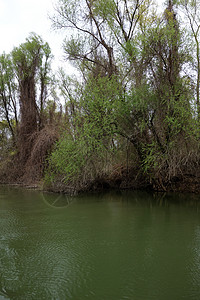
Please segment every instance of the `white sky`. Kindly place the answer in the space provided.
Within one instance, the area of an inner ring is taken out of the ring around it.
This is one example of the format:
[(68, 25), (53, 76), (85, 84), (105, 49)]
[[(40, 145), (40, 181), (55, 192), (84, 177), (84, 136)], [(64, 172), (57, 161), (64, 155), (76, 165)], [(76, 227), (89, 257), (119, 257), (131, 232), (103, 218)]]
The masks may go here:
[(11, 52), (13, 48), (25, 42), (25, 40), (31, 32), (35, 32), (37, 34), (41, 36), (44, 41), (49, 43), (53, 54), (55, 58), (54, 59), (53, 67), (62, 66), (66, 65), (66, 73), (73, 73), (73, 68), (71, 68), (69, 64), (66, 63), (63, 57), (62, 44), (64, 38), (64, 34), (61, 35), (61, 33), (53, 31), (51, 27), (51, 22), (48, 17), (48, 15), (52, 15), (54, 11), (54, 7), (57, 2), (56, 0), (0, 0), (0, 55), (4, 52), (7, 53)]
[[(5, 51), (7, 53), (11, 52), (13, 48), (18, 46), (25, 41), (31, 32), (35, 32), (35, 33), (40, 35), (44, 41), (49, 43), (53, 54), (55, 58), (54, 59), (53, 68), (57, 70), (57, 66), (63, 66), (66, 73), (72, 73), (76, 70), (68, 63), (64, 60), (62, 48), (62, 44), (64, 37), (64, 33), (58, 32), (53, 31), (51, 27), (51, 22), (48, 16), (54, 14), (54, 7), (58, 0), (0, 0), (0, 55)], [(157, 2), (162, 2), (161, 0)]]

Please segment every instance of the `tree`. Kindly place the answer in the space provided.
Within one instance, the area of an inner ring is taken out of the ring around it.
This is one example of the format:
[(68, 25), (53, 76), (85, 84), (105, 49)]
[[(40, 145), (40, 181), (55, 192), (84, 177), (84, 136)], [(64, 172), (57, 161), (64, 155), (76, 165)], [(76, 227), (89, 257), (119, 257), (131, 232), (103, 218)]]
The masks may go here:
[[(0, 147), (2, 151), (1, 158), (6, 162), (1, 164), (3, 174), (11, 181), (21, 180), (30, 181), (34, 181), (40, 179), (43, 173), (45, 161), (47, 156), (51, 150), (53, 145), (57, 139), (59, 130), (62, 123), (62, 110), (58, 111), (55, 101), (57, 100), (55, 75), (51, 71), (51, 60), (52, 58), (50, 46), (42, 40), (40, 36), (33, 33), (26, 39), (26, 42), (17, 47), (8, 55), (4, 54), (0, 56), (0, 130), (1, 140)], [(10, 172), (10, 166), (12, 166), (12, 172)]]
[[(29, 38), (27, 38), (26, 42), (15, 48), (12, 52), (13, 61), (19, 88), (20, 119), (20, 123), (18, 137), (18, 143), (22, 159), (26, 161), (30, 154), (31, 148), (31, 142), (30, 138), (33, 133), (38, 131), (41, 127), (42, 121), (42, 115), (45, 101), (46, 97), (46, 92), (47, 86), (49, 82), (50, 60), (51, 58), (49, 45), (43, 42), (41, 38), (35, 34), (31, 34)], [(38, 90), (38, 82), (40, 90), (39, 103), (38, 105), (36, 94)]]
[[(148, 142), (142, 144), (143, 150), (143, 168), (155, 177), (160, 177), (164, 181), (168, 181), (180, 171), (181, 167), (181, 159), (187, 156), (191, 135), (194, 126), (193, 113), (191, 103), (191, 98), (192, 92), (187, 85), (188, 77), (183, 71), (188, 62), (189, 57), (187, 50), (184, 46), (183, 33), (181, 30), (176, 11), (174, 1), (168, 1), (167, 6), (162, 17), (156, 18), (150, 29), (146, 26), (146, 32), (141, 36), (142, 43), (141, 43), (146, 64), (145, 75), (150, 93), (153, 97), (148, 97), (153, 101), (149, 101), (148, 108), (143, 118), (146, 124), (144, 125), (140, 117), (140, 124), (146, 127), (145, 136), (148, 132)], [(145, 105), (143, 103), (142, 111), (144, 112)]]
[[(56, 147), (49, 159), (49, 168), (50, 178), (52, 181), (57, 179), (56, 176), (62, 176), (62, 180), (71, 184), (78, 189), (84, 188), (93, 180), (106, 174), (106, 172), (110, 167), (111, 158), (114, 152), (115, 147), (113, 143), (115, 131), (113, 123), (115, 112), (118, 101), (118, 89), (117, 82), (114, 77), (110, 78), (102, 77), (97, 78), (88, 80), (87, 84), (82, 91), (82, 93), (80, 88), (76, 96), (79, 97), (78, 107), (74, 107), (74, 103), (71, 92), (70, 95), (70, 109), (72, 109), (73, 116), (67, 121), (71, 123), (73, 130), (71, 131), (68, 130), (69, 123)], [(74, 115), (74, 109), (76, 109), (76, 113)], [(71, 90), (68, 88), (67, 93)]]
[(119, 98), (123, 99), (124, 91), (131, 86), (137, 84), (140, 89), (142, 79), (142, 75), (140, 71), (144, 66), (144, 58), (140, 57), (141, 51), (137, 47), (138, 32), (141, 26), (151, 14), (151, 10), (152, 1), (148, 0), (141, 0), (131, 1), (123, 0), (119, 1), (113, 0), (109, 0), (93, 1), (85, 0), (81, 2), (73, 0), (73, 1), (60, 0), (56, 9), (56, 15), (52, 18), (55, 29), (67, 29), (71, 30), (72, 34), (71, 38), (67, 38), (64, 43), (64, 51), (69, 59), (76, 62), (84, 75), (84, 78), (87, 86), (87, 81), (95, 77), (98, 81), (99, 76), (111, 78), (113, 75), (117, 75), (118, 81), (118, 88), (120, 85), (121, 97)]
[(12, 61), (11, 56), (4, 53), (0, 57), (0, 104), (2, 108), (2, 115), (3, 119), (5, 119), (8, 125), (8, 127), (14, 143), (16, 142), (16, 131), (18, 123), (17, 106), (17, 87), (15, 79), (15, 75), (13, 71), (13, 65)]
[(133, 38), (137, 29), (140, 19), (143, 15), (148, 13), (148, 9), (150, 8), (151, 0), (137, 0), (133, 1), (121, 0), (102, 0), (98, 1), (86, 0), (81, 1), (73, 0), (59, 0), (56, 10), (56, 15), (52, 18), (53, 24), (56, 29), (69, 29), (72, 33), (71, 38), (66, 38), (64, 45), (64, 50), (67, 58), (78, 63), (81, 68), (82, 64), (88, 70), (93, 70), (93, 75), (97, 75), (102, 74), (110, 76), (113, 74), (119, 74), (123, 69), (121, 69), (122, 49), (128, 54), (129, 58), (133, 61), (135, 55), (132, 47), (131, 46), (131, 41)]
[(181, 0), (177, 1), (178, 5), (182, 8), (189, 22), (189, 26), (191, 31), (192, 39), (194, 43), (195, 47), (195, 63), (194, 70), (196, 74), (196, 104), (198, 119), (200, 122), (200, 33), (200, 17), (199, 13), (200, 7), (200, 1), (196, 0)]
[[(189, 149), (193, 145), (194, 153), (197, 149), (196, 129), (192, 103), (193, 92), (189, 80), (189, 75), (183, 72), (191, 58), (184, 43), (184, 34), (181, 28), (177, 8), (177, 1), (168, 0), (162, 17), (155, 13), (152, 1), (142, 0), (129, 1), (125, 0), (109, 0), (91, 1), (59, 0), (56, 11), (57, 15), (53, 16), (53, 24), (58, 29), (69, 29), (72, 37), (67, 37), (64, 43), (64, 51), (68, 58), (76, 63), (83, 76), (82, 84), (71, 88), (69, 80), (65, 80), (62, 73), (62, 90), (68, 104), (70, 114), (68, 128), (73, 128), (73, 133), (69, 139), (64, 139), (59, 143), (58, 147), (52, 155), (51, 163), (70, 180), (76, 174), (84, 176), (87, 164), (90, 160), (90, 165), (97, 166), (99, 153), (105, 153), (104, 159), (110, 150), (122, 148), (125, 154), (130, 147), (135, 165), (140, 164), (140, 170), (152, 178), (157, 185), (164, 189), (171, 179), (183, 171), (182, 161), (187, 161), (188, 166), (194, 165), (197, 159), (187, 159)], [(69, 170), (72, 156), (75, 168), (73, 173)], [(78, 153), (82, 153), (77, 161), (79, 166), (75, 163)]]

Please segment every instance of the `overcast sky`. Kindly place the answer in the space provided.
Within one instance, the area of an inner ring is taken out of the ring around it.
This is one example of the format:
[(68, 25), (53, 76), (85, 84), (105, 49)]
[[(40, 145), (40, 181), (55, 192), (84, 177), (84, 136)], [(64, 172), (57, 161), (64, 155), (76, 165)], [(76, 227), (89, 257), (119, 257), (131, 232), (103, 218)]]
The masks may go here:
[[(62, 42), (64, 38), (64, 34), (61, 35), (61, 33), (53, 31), (51, 27), (51, 22), (48, 17), (48, 15), (53, 14), (54, 10), (55, 3), (57, 3), (57, 0), (0, 0), (0, 55), (4, 52), (9, 53), (15, 46), (19, 46), (28, 37), (30, 32), (34, 32), (42, 37), (45, 42), (48, 42), (52, 50), (52, 53), (55, 57), (54, 68), (58, 65), (63, 66), (64, 62), (62, 47)], [(70, 71), (68, 64), (67, 66), (66, 71)]]
[[(63, 66), (67, 65), (65, 69), (66, 73), (73, 73), (74, 69), (70, 65), (66, 63), (63, 57), (62, 44), (64, 37), (64, 33), (58, 32), (53, 31), (51, 27), (51, 22), (47, 15), (53, 15), (55, 5), (57, 2), (57, 0), (0, 0), (0, 55), (4, 52), (8, 53), (12, 51), (13, 47), (18, 46), (25, 41), (25, 40), (29, 35), (29, 33), (34, 32), (42, 37), (45, 42), (48, 42), (52, 50), (52, 54), (53, 54), (55, 58), (53, 65), (55, 69), (58, 65)], [(162, 2), (161, 0), (158, 1)]]

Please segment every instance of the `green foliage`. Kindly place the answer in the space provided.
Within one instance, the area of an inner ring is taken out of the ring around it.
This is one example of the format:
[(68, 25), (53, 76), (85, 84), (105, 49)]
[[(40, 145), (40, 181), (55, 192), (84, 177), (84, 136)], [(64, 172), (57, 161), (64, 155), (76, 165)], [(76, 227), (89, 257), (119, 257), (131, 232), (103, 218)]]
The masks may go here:
[(143, 150), (144, 154), (143, 167), (144, 174), (145, 173), (150, 175), (150, 177), (156, 176), (155, 175), (160, 165), (161, 160), (163, 160), (165, 155), (161, 152), (155, 140), (150, 144), (148, 144), (144, 146)]
[[(43, 137), (43, 143), (35, 145), (35, 150), (33, 146), (35, 141), (37, 141), (38, 132), (48, 123), (51, 118), (43, 113), (47, 100), (49, 87), (54, 76), (50, 76), (51, 68), (50, 64), (52, 59), (51, 50), (48, 44), (43, 41), (40, 36), (32, 33), (20, 47), (15, 47), (11, 53), (6, 55), (5, 53), (0, 56), (0, 130), (0, 144), (1, 156), (6, 162), (10, 155), (10, 150), (15, 155), (11, 155), (16, 161), (16, 170), (13, 170), (13, 174), (17, 172), (17, 169), (21, 169), (21, 175), (25, 170), (25, 165), (28, 160), (32, 161), (35, 167), (35, 162), (33, 158), (32, 151), (38, 153), (38, 164), (36, 168), (38, 172), (42, 170), (42, 163), (47, 151), (45, 148), (45, 142)], [(56, 138), (54, 132), (47, 140), (47, 147), (51, 148), (51, 144)], [(2, 127), (4, 123), (7, 126)], [(18, 167), (19, 162), (22, 164)], [(29, 167), (31, 168), (31, 163)]]
[(88, 82), (80, 98), (79, 111), (75, 117), (76, 127), (75, 137), (71, 138), (65, 134), (55, 149), (50, 156), (49, 161), (49, 168), (47, 173), (54, 177), (60, 174), (64, 177), (65, 182), (70, 182), (84, 175), (88, 178), (94, 178), (103, 171), (106, 166), (108, 156), (113, 152), (113, 147), (111, 143), (115, 130), (112, 124), (114, 119), (116, 104), (119, 98), (118, 93), (119, 88), (115, 78), (99, 78)]
[(18, 121), (17, 110), (17, 85), (15, 79), (15, 74), (13, 68), (13, 64), (11, 56), (4, 53), (0, 57), (0, 117), (1, 117), (6, 120), (6, 121), (8, 125), (8, 129), (12, 137), (13, 141), (15, 140), (15, 128), (13, 125), (12, 118), (15, 118), (15, 122), (17, 125)]
[(71, 40), (65, 41), (64, 44), (64, 49), (65, 53), (68, 53), (68, 58), (72, 60), (74, 60), (74, 58), (78, 58), (82, 56), (83, 54), (84, 45), (85, 41), (81, 41), (81, 39), (80, 38), (76, 38), (72, 37)]
[(48, 162), (49, 166), (48, 171), (48, 175), (46, 175), (46, 178), (53, 180), (55, 176), (59, 174), (63, 175), (65, 181), (69, 180), (69, 178), (76, 176), (76, 178), (79, 174), (83, 165), (84, 152), (82, 152), (83, 147), (80, 147), (81, 143), (76, 143), (71, 138), (71, 140), (67, 137), (63, 139), (57, 144), (56, 150), (52, 153), (50, 158)]
[(44, 72), (45, 67), (46, 68), (50, 69), (50, 64), (46, 65), (48, 60), (52, 59), (51, 58), (51, 50), (48, 44), (48, 43), (43, 42), (42, 38), (34, 33), (32, 33), (29, 38), (27, 38), (25, 43), (21, 44), (19, 47), (15, 47), (12, 52), (13, 62), (19, 78), (21, 80), (25, 79), (27, 77), (31, 76), (37, 72), (39, 68), (41, 72)]
[[(52, 101), (46, 101), (46, 90), (51, 81), (50, 67), (51, 53), (49, 46), (39, 36), (32, 34), (25, 43), (14, 49), (12, 53), (12, 59), (3, 56), (0, 61), (1, 70), (0, 79), (1, 96), (5, 92), (5, 103), (9, 103), (9, 85), (4, 83), (14, 82), (12, 78), (12, 68), (17, 73), (19, 84), (24, 83), (33, 78), (33, 93), (40, 91), (40, 95), (36, 103), (36, 119), (40, 126), (43, 121), (37, 119), (39, 113), (45, 121), (51, 123), (51, 114), (60, 118), (61, 138), (56, 144), (47, 161), (46, 180), (54, 181), (60, 178), (66, 183), (83, 186), (95, 178), (108, 175), (116, 162), (120, 162), (124, 167), (140, 165), (140, 170), (153, 179), (168, 182), (179, 173), (183, 172), (184, 167), (188, 163), (191, 151), (195, 152), (192, 160), (198, 161), (199, 138), (200, 134), (198, 117), (199, 95), (199, 45), (198, 36), (199, 30), (196, 12), (199, 1), (167, 1), (165, 10), (161, 16), (155, 12), (154, 6), (151, 0), (128, 1), (122, 0), (103, 0), (95, 1), (59, 0), (56, 10), (57, 14), (53, 18), (54, 26), (59, 29), (67, 29), (71, 31), (66, 37), (63, 46), (67, 58), (74, 62), (80, 73), (79, 77), (75, 79), (66, 75), (64, 70), (59, 70), (59, 78), (54, 80), (54, 87), (58, 85), (64, 101), (64, 111), (58, 114), (56, 110), (55, 92)], [(185, 8), (189, 19), (190, 31), (186, 34), (179, 10), (180, 6)], [(196, 45), (196, 59), (192, 59), (194, 49), (191, 45)], [(188, 40), (186, 36), (193, 36), (193, 44), (192, 39)], [(55, 127), (59, 123), (54, 122)]]
[[(5, 158), (6, 156), (11, 155), (11, 152), (13, 152), (13, 142), (11, 137), (10, 128), (8, 122), (5, 120), (1, 120), (0, 123), (0, 160), (6, 159)], [(12, 123), (13, 128), (15, 127), (14, 120), (9, 121)]]
[(112, 0), (102, 0), (98, 1), (94, 1), (93, 8), (93, 10), (95, 14), (96, 15), (102, 19), (102, 21), (107, 21), (110, 27), (113, 27), (115, 18), (115, 14), (117, 13), (116, 9), (116, 5), (114, 1)]

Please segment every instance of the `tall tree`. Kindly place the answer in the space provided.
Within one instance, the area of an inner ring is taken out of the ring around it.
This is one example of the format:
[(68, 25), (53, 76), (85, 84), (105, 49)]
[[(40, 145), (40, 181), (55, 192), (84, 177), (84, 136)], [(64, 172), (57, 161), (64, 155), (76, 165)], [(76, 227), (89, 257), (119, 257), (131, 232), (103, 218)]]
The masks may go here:
[[(71, 37), (67, 36), (64, 45), (65, 54), (83, 70), (84, 78), (80, 97), (71, 97), (70, 88), (64, 89), (74, 113), (74, 104), (76, 104), (76, 117), (78, 112), (78, 121), (84, 123), (85, 134), (87, 131), (96, 146), (109, 140), (113, 142), (113, 148), (126, 144), (131, 145), (132, 155), (146, 173), (158, 179), (160, 175), (166, 182), (181, 170), (181, 161), (187, 154), (190, 134), (193, 123), (192, 109), (187, 82), (188, 78), (184, 76), (183, 69), (188, 63), (188, 54), (184, 48), (183, 37), (176, 11), (176, 1), (167, 0), (165, 12), (160, 16), (155, 13), (153, 2), (146, 0), (106, 0), (94, 1), (84, 0), (80, 2), (75, 0), (59, 0), (56, 13), (53, 19), (54, 26), (59, 29), (69, 29)], [(59, 159), (64, 152), (66, 161), (73, 156), (73, 150), (76, 159), (77, 155), (76, 150), (81, 148), (82, 140), (77, 139), (73, 145), (73, 139), (69, 143), (70, 151), (64, 142), (59, 145), (53, 160), (55, 164), (57, 159), (62, 171), (67, 169)], [(102, 91), (102, 84), (106, 85), (103, 79), (115, 85), (108, 85), (111, 96), (105, 106), (102, 101), (105, 95), (100, 92), (94, 94), (91, 90)], [(84, 152), (82, 164), (94, 147), (84, 138)], [(106, 116), (106, 132), (102, 123), (96, 121)], [(96, 129), (97, 136), (87, 128)], [(75, 126), (73, 131), (78, 132), (79, 126)], [(125, 146), (124, 153), (129, 146)], [(107, 148), (111, 147), (108, 141)]]
[(199, 121), (200, 121), (200, 13), (199, 15), (200, 7), (200, 1), (198, 0), (179, 0), (177, 2), (184, 12), (188, 20), (190, 29), (191, 31), (191, 36), (194, 43), (195, 54), (195, 63), (194, 70), (196, 74), (196, 103), (197, 113)]
[[(45, 98), (45, 93), (48, 82), (49, 67), (50, 53), (50, 49), (48, 44), (44, 43), (40, 37), (35, 34), (31, 34), (30, 38), (27, 38), (26, 42), (22, 44), (18, 47), (13, 49), (12, 53), (14, 65), (19, 87), (20, 118), (20, 123), (18, 137), (21, 156), (25, 161), (30, 154), (31, 148), (31, 143), (29, 139), (31, 135), (38, 130), (41, 125), (41, 114), (43, 110)], [(39, 104), (38, 106), (37, 98), (38, 80), (40, 91)]]
[(15, 144), (16, 138), (16, 129), (18, 124), (17, 103), (17, 87), (15, 79), (15, 75), (13, 71), (13, 65), (12, 61), (11, 56), (4, 53), (0, 57), (0, 104), (2, 108), (2, 115), (3, 119), (7, 122), (10, 133)]
[(122, 49), (125, 50), (132, 59), (134, 58), (134, 52), (130, 45), (131, 41), (133, 38), (142, 15), (148, 13), (148, 9), (150, 8), (151, 0), (137, 0), (133, 1), (121, 0), (102, 0), (98, 1), (86, 0), (81, 1), (73, 0), (59, 0), (56, 10), (56, 15), (52, 18), (54, 27), (57, 29), (68, 29), (72, 32), (72, 36), (66, 38), (64, 45), (64, 51), (69, 59), (80, 63), (97, 75), (102, 74), (110, 76), (121, 71), (119, 69), (121, 65), (122, 53)]

